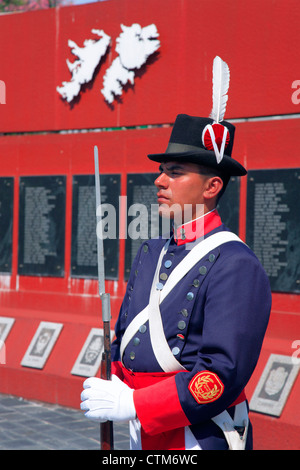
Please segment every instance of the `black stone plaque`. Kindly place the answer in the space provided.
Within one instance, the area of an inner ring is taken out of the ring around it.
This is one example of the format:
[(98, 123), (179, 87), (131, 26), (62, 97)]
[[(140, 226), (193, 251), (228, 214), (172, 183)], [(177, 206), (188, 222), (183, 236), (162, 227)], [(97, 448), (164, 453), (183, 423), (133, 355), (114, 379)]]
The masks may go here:
[(124, 278), (128, 281), (132, 263), (141, 244), (144, 240), (157, 237), (161, 232), (161, 227), (158, 213), (157, 194), (157, 189), (154, 184), (155, 179), (158, 177), (158, 173), (147, 173), (143, 174), (127, 174), (127, 236), (125, 246), (125, 269)]
[(12, 265), (12, 239), (13, 217), (13, 207), (14, 185), (14, 181), (13, 177), (1, 177), (0, 180), (0, 273), (11, 273)]
[(54, 176), (29, 176), (20, 178), (19, 219), (19, 244), (18, 273), (22, 275), (32, 275), (64, 277), (64, 264), (65, 220), (66, 190), (66, 176)]
[(300, 287), (300, 218), (299, 205), (300, 183), (300, 169), (278, 169), (274, 170), (257, 170), (248, 172), (247, 195), (247, 230), (246, 241), (260, 260), (265, 269), (270, 281), (272, 291), (300, 293)]
[(240, 190), (240, 177), (231, 177), (226, 189), (219, 202), (217, 209), (221, 217), (223, 223), (233, 232), (238, 235), (239, 233), (239, 212)]
[[(72, 226), (71, 277), (89, 278), (93, 279), (98, 277), (97, 255), (96, 214), (95, 183), (95, 175), (74, 175), (73, 180)], [(104, 244), (105, 278), (112, 280), (118, 279), (119, 247), (119, 207), (120, 185), (120, 175), (112, 174), (100, 175), (101, 197), (101, 203), (106, 210), (102, 213), (102, 221), (105, 233)]]

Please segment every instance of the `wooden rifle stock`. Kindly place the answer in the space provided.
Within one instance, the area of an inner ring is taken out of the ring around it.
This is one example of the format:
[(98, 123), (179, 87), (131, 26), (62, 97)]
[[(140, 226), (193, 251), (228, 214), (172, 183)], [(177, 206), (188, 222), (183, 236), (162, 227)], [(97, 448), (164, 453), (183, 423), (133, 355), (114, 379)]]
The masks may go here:
[[(104, 351), (102, 355), (101, 370), (101, 378), (108, 380), (112, 379), (111, 378), (111, 359), (110, 336), (110, 329), (109, 322), (104, 322)], [(100, 434), (101, 450), (113, 450), (114, 443), (113, 442), (113, 424), (110, 420), (100, 424)]]

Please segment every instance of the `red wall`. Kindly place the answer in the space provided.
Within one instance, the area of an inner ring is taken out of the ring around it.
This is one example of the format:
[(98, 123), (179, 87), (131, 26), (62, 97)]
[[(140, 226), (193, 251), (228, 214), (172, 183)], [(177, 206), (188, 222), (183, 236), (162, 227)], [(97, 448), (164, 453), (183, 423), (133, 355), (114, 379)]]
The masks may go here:
[[(184, 112), (191, 115), (208, 114), (211, 109), (211, 72), (213, 58), (217, 55), (229, 62), (231, 74), (230, 97), (226, 117), (231, 118), (295, 113), (295, 106), (291, 100), (291, 85), (300, 75), (297, 44), (300, 9), (298, 0), (289, 0), (288, 4), (282, 0), (246, 0), (242, 2), (231, 0), (189, 0), (152, 0), (145, 2), (126, 0), (110, 0), (100, 3), (42, 11), (0, 16), (1, 79), (7, 84), (7, 103), (0, 117), (1, 132), (51, 130), (112, 127), (164, 123), (172, 123), (177, 113)], [(121, 103), (109, 109), (100, 92), (105, 71), (117, 54), (115, 50), (115, 40), (121, 31), (120, 24), (130, 25), (135, 22), (145, 26), (154, 22), (160, 35), (161, 47), (155, 61), (149, 65), (141, 77), (136, 79), (136, 85), (123, 94)], [(103, 29), (113, 40), (111, 51), (95, 77), (92, 87), (86, 89), (78, 103), (72, 107), (62, 101), (55, 88), (65, 80), (69, 80), (70, 76), (65, 60), (74, 60), (67, 42), (71, 38), (81, 47), (84, 40), (93, 36), (90, 32), (92, 28)]]
[[(83, 378), (72, 376), (70, 372), (91, 327), (101, 327), (101, 308), (96, 281), (70, 278), (71, 238), (72, 175), (93, 173), (93, 145), (99, 146), (101, 173), (121, 173), (121, 194), (126, 195), (126, 173), (156, 172), (156, 164), (147, 159), (145, 155), (165, 150), (170, 133), (170, 126), (158, 128), (158, 124), (172, 124), (178, 112), (207, 116), (211, 108), (211, 74), (213, 58), (218, 54), (229, 63), (231, 74), (227, 119), (237, 119), (234, 157), (250, 169), (299, 167), (297, 144), (300, 128), (300, 120), (288, 114), (299, 113), (300, 106), (292, 102), (292, 84), (300, 75), (297, 45), (299, 38), (300, 3), (296, 0), (285, 0), (244, 1), (172, 0), (139, 2), (130, 0), (110, 0), (88, 5), (0, 16), (1, 79), (6, 83), (6, 104), (0, 107), (0, 176), (15, 176), (12, 274), (0, 276), (0, 316), (15, 317), (16, 321), (6, 341), (6, 365), (0, 365), (0, 392), (78, 407)], [(17, 275), (19, 176), (45, 175), (60, 174), (67, 176), (66, 198), (65, 275), (62, 279)], [(109, 107), (100, 92), (105, 71), (115, 57), (115, 39), (121, 32), (120, 23), (129, 26), (135, 22), (145, 26), (154, 22), (160, 35), (161, 47), (136, 80), (134, 87), (127, 87), (120, 101)], [(92, 82), (72, 107), (62, 100), (55, 87), (70, 78), (65, 59), (74, 60), (67, 43), (72, 38), (80, 47), (84, 40), (93, 36), (90, 32), (92, 28), (103, 29), (114, 41), (110, 52), (103, 62)], [(251, 397), (270, 354), (292, 355), (291, 343), (300, 337), (299, 295), (274, 293), (271, 318), (259, 364), (247, 388), (248, 397)], [(299, 448), (299, 428), (300, 406), (296, 399), (299, 395), (300, 383), (298, 377), (280, 418), (251, 413), (255, 428), (255, 447), (259, 449)], [(19, 365), (41, 320), (64, 323), (62, 332), (43, 370), (25, 368)], [(115, 322), (126, 285), (123, 277), (125, 242), (120, 240), (119, 281), (106, 281), (112, 300), (112, 327)], [(246, 177), (241, 182), (240, 207), (240, 237), (246, 238)], [(88, 132), (60, 133), (56, 131), (88, 129)], [(271, 116), (264, 120), (250, 118)]]

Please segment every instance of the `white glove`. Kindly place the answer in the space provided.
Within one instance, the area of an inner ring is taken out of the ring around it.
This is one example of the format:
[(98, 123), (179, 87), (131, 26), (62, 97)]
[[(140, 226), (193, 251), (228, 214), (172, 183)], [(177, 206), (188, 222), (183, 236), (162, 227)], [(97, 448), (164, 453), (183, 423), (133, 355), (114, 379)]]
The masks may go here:
[(90, 419), (98, 422), (113, 421), (118, 422), (136, 419), (136, 412), (133, 400), (133, 394), (134, 390), (129, 387), (120, 380), (116, 375), (112, 375), (112, 380), (105, 380), (94, 377), (88, 378), (83, 384), (84, 389), (81, 394), (81, 398), (82, 402), (80, 406), (82, 410), (86, 411), (85, 416)]

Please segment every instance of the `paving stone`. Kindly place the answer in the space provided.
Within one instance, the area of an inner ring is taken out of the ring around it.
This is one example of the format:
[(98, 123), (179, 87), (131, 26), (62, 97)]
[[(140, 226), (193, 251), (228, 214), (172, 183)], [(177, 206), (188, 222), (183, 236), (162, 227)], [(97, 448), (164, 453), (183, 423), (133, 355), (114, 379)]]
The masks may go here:
[[(82, 411), (56, 405), (39, 403), (8, 395), (0, 394), (0, 450), (100, 450), (100, 424), (91, 421), (84, 417)], [(129, 450), (129, 435), (127, 423), (116, 423), (114, 426), (114, 446), (115, 450)]]

